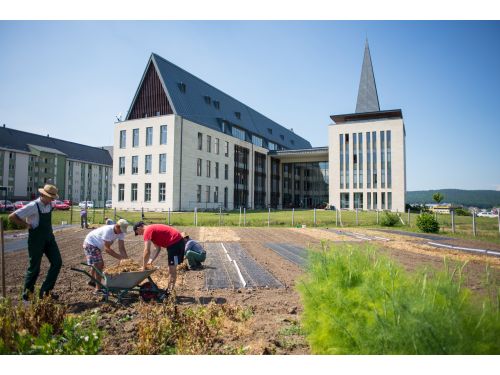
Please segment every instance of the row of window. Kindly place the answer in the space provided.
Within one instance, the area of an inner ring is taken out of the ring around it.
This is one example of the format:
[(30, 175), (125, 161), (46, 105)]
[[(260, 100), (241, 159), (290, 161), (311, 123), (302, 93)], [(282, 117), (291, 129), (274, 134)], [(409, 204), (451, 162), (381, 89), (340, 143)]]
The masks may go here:
[[(197, 185), (196, 199), (196, 203), (212, 203), (211, 196), (211, 186), (206, 184), (205, 189), (205, 194), (204, 201), (202, 202), (202, 185)], [(213, 203), (219, 203), (219, 187), (214, 185), (213, 190)], [(224, 199), (225, 205), (227, 205), (228, 193), (228, 187), (224, 187)]]
[[(167, 159), (167, 154), (163, 153), (158, 155), (158, 173), (162, 174), (166, 173)], [(152, 174), (152, 155), (150, 154), (144, 156), (144, 174)], [(136, 155), (131, 157), (131, 174), (139, 174), (139, 157), (140, 156)], [(126, 162), (125, 157), (119, 157), (119, 165), (118, 174), (123, 176), (126, 172)]]
[[(353, 208), (356, 209), (376, 210), (379, 209), (378, 202), (378, 192), (371, 192), (366, 193), (367, 203), (365, 208), (364, 201), (364, 193), (353, 193)], [(381, 192), (380, 194), (381, 202), (380, 209), (385, 210), (392, 210), (392, 192)], [(350, 209), (350, 201), (351, 193), (340, 193), (340, 209)]]
[[(209, 153), (213, 152), (212, 151), (212, 138), (210, 135), (206, 135), (206, 151)], [(214, 145), (214, 152), (217, 156), (218, 155), (220, 154), (220, 140), (219, 138), (215, 138)], [(198, 150), (203, 150), (203, 133), (199, 132), (198, 133)], [(229, 142), (225, 141), (224, 142), (224, 156), (228, 157), (229, 155)]]
[[(202, 176), (202, 169), (203, 161), (200, 157), (197, 160), (197, 166), (196, 168), (197, 172), (197, 176)], [(212, 161), (208, 160), (206, 160), (206, 177), (211, 177), (211, 169)], [(214, 177), (219, 180), (219, 162), (214, 162), (214, 170), (215, 174)], [(228, 164), (224, 164), (224, 179), (228, 181), (229, 166)]]
[[(166, 198), (166, 183), (161, 181), (158, 185), (158, 191), (157, 202), (165, 202)], [(143, 202), (152, 202), (152, 183), (144, 183), (144, 191)], [(138, 201), (138, 183), (130, 183), (130, 201), (133, 202)], [(125, 184), (118, 184), (118, 201), (125, 201)]]
[[(167, 145), (167, 125), (161, 125), (159, 130), (159, 145)], [(146, 127), (145, 130), (145, 146), (153, 146), (153, 127)], [(132, 147), (140, 147), (140, 128), (136, 128), (132, 130)], [(119, 148), (126, 148), (126, 144), (127, 132), (126, 130), (121, 130), (120, 133)]]

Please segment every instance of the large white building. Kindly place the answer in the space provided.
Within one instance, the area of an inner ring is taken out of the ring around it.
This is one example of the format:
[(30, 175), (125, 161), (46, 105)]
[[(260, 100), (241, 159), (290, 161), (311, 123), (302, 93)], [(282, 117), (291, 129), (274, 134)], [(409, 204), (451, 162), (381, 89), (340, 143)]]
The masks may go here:
[(368, 46), (365, 50), (356, 114), (330, 116), (336, 122), (329, 127), (329, 147), (312, 148), (308, 141), (228, 95), (157, 55), (151, 55), (125, 120), (115, 123), (113, 164), (113, 205), (119, 209), (171, 210), (216, 209), (256, 208), (323, 207), (327, 204), (346, 209), (380, 209), (404, 211), (405, 191), (404, 127), (401, 110), (380, 111)]

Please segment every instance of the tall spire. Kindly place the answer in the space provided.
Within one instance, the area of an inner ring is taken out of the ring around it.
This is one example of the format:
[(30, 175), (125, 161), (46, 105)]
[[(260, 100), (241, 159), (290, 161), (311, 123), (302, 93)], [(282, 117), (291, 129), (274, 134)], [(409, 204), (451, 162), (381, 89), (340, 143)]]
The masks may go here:
[(356, 113), (371, 112), (380, 111), (378, 96), (375, 81), (368, 41), (366, 38), (362, 69), (358, 93), (356, 108)]

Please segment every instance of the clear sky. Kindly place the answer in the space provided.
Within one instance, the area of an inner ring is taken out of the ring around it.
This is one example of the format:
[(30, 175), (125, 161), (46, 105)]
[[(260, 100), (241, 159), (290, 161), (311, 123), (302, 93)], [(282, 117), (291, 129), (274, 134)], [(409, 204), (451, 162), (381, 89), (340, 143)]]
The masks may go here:
[(150, 55), (153, 51), (307, 139), (315, 146), (326, 146), (330, 115), (352, 113), (355, 109), (365, 41), (368, 36), (381, 110), (402, 108), (406, 130), (407, 170), (407, 190), (446, 188), (475, 189), (500, 189), (500, 123), (496, 113), (500, 107), (500, 22), (416, 21), (138, 21), (0, 21), (0, 125), (94, 146), (112, 145), (115, 116), (128, 110)]

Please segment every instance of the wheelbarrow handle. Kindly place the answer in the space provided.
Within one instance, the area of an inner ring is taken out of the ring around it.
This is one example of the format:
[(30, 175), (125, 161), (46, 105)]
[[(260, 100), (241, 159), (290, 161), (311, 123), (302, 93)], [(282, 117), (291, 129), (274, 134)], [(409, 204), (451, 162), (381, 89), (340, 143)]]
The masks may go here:
[[(105, 289), (106, 287), (105, 285), (100, 282), (100, 281), (93, 277), (90, 273), (85, 270), (79, 269), (80, 268), (71, 267), (70, 270), (82, 273), (88, 276), (91, 280), (92, 281), (98, 284), (100, 287)], [(84, 265), (93, 268), (101, 277), (105, 278), (104, 274), (100, 272), (100, 270), (95, 267), (96, 266), (85, 264), (87, 263), (81, 263), (81, 265)]]

